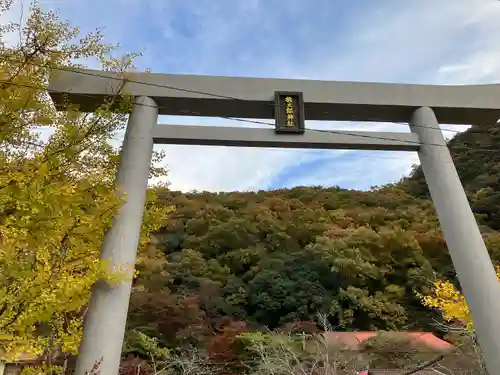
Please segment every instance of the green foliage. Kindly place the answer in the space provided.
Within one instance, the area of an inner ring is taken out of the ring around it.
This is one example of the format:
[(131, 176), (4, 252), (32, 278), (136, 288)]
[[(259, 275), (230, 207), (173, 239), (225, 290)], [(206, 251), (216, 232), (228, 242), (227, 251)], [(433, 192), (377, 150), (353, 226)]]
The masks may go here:
[(253, 325), (275, 328), (296, 320), (308, 320), (319, 312), (332, 313), (331, 324), (347, 329), (398, 329), (416, 320), (429, 325), (431, 320), (414, 291), (426, 292), (434, 280), (435, 265), (425, 257), (427, 253), (447, 250), (440, 236), (425, 242), (428, 233), (439, 233), (437, 221), (428, 201), (415, 199), (396, 187), (386, 187), (370, 192), (347, 191), (336, 188), (302, 188), (256, 193), (182, 194), (166, 191), (159, 194), (160, 202), (177, 207), (167, 224), (156, 236), (157, 252), (144, 259), (164, 259), (140, 273), (138, 284), (151, 291), (167, 288), (171, 294), (197, 296), (202, 310), (211, 323), (227, 315), (246, 320)]
[(128, 356), (132, 355), (141, 358), (146, 359), (165, 360), (170, 354), (170, 350), (166, 348), (161, 347), (157, 338), (155, 337), (151, 337), (137, 330), (131, 330), (126, 333), (123, 351), (123, 355)]
[[(500, 129), (496, 123), (474, 126), (467, 131), (459, 134), (450, 141), (449, 145), (454, 162), (463, 185), (466, 190), (473, 210), (480, 224), (495, 230), (500, 230), (500, 168), (500, 154), (494, 151), (500, 143)], [(421, 168), (415, 168), (411, 176), (405, 179), (401, 184), (404, 190), (409, 192), (413, 195), (421, 197), (428, 197), (429, 193), (425, 183), (423, 172)]]

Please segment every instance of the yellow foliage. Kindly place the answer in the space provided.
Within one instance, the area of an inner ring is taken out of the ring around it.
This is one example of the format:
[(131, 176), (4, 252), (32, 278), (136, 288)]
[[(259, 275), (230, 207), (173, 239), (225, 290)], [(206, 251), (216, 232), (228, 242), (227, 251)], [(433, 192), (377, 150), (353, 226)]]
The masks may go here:
[[(435, 308), (440, 310), (443, 316), (446, 321), (458, 321), (463, 323), (470, 332), (474, 326), (470, 315), (469, 308), (463, 295), (455, 287), (451, 282), (439, 280), (434, 283), (433, 294), (428, 296), (420, 296), (424, 305), (431, 308)], [(500, 265), (497, 268), (497, 276), (500, 282)]]
[[(108, 143), (124, 126), (126, 114), (110, 110), (120, 104), (126, 110), (131, 102), (123, 95), (119, 95), (92, 114), (79, 113), (77, 108), (68, 107), (66, 111), (56, 112), (45, 89), (52, 72), (58, 69), (66, 69), (76, 66), (73, 61), (91, 58), (101, 62), (104, 69), (122, 71), (131, 68), (133, 55), (117, 59), (109, 57), (115, 47), (102, 42), (101, 32), (81, 36), (78, 30), (58, 20), (54, 13), (45, 13), (36, 7), (31, 9), (25, 28), (14, 25), (0, 27), (0, 298), (0, 346), (3, 358), (14, 359), (22, 353), (36, 355), (48, 352), (76, 353), (81, 338), (83, 317), (93, 284), (101, 278), (110, 282), (120, 282), (137, 274), (134, 265), (123, 265), (111, 270), (107, 261), (100, 261), (99, 252), (103, 237), (123, 199), (114, 190), (115, 174), (119, 159), (118, 151)], [(154, 190), (148, 192), (148, 202), (141, 233), (140, 246), (147, 244), (151, 232), (158, 229), (170, 210), (154, 205)], [(15, 46), (5, 45), (3, 34), (14, 29), (21, 37), (20, 44)], [(41, 127), (52, 132), (48, 140), (44, 140), (35, 132)], [(10, 8), (9, 0), (0, 0), (0, 13)], [(164, 170), (152, 167), (151, 174), (157, 175)], [(155, 161), (161, 160), (161, 155), (155, 155)]]
[(58, 366), (52, 365), (38, 365), (40, 366), (36, 366), (28, 367), (23, 369), (20, 374), (23, 375), (43, 375), (41, 374), (48, 375), (58, 375), (62, 373), (62, 368)]

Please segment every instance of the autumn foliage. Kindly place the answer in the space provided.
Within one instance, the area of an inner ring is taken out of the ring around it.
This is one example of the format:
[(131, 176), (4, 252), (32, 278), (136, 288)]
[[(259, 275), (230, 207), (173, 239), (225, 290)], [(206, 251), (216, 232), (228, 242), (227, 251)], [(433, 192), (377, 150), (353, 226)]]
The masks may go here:
[[(437, 309), (441, 311), (445, 320), (449, 322), (457, 322), (463, 324), (471, 332), (473, 328), (473, 323), (467, 303), (464, 296), (461, 293), (450, 281), (444, 280), (439, 280), (434, 283), (434, 289), (432, 295), (422, 296), (423, 304), (428, 307)], [(500, 283), (500, 266), (497, 266), (497, 276)]]
[(119, 371), (119, 375), (155, 375), (154, 370), (146, 360), (141, 359), (134, 357), (128, 357), (121, 363)]
[(249, 331), (249, 330), (245, 322), (235, 321), (229, 318), (221, 320), (220, 326), (206, 342), (207, 352), (210, 361), (226, 369), (225, 374), (240, 374), (244, 367), (242, 361), (244, 361), (244, 351), (243, 346), (240, 340), (240, 335)]

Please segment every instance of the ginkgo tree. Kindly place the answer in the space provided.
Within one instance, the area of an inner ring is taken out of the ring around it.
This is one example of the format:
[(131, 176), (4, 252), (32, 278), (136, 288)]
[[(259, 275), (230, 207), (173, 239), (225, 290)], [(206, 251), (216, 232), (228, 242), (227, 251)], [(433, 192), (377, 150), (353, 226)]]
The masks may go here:
[[(438, 280), (434, 282), (433, 294), (421, 297), (424, 305), (431, 308), (436, 308), (441, 311), (444, 319), (449, 322), (460, 322), (466, 327), (468, 331), (472, 332), (473, 328), (473, 321), (465, 298), (457, 288), (450, 281), (444, 280)], [(500, 282), (500, 266), (496, 266), (497, 276)]]
[[(110, 270), (106, 262), (99, 260), (99, 252), (103, 237), (124, 197), (115, 190), (115, 176), (120, 152), (108, 142), (123, 129), (131, 100), (120, 93), (93, 113), (83, 113), (69, 104), (64, 111), (56, 111), (46, 90), (51, 74), (60, 69), (72, 69), (82, 66), (75, 64), (91, 60), (103, 69), (126, 73), (132, 66), (134, 55), (114, 58), (118, 46), (105, 43), (100, 30), (82, 36), (79, 30), (60, 20), (56, 13), (43, 11), (34, 4), (24, 25), (9, 23), (0, 27), (0, 342), (1, 356), (15, 358), (21, 354), (76, 353), (82, 333), (82, 323), (92, 287), (96, 280), (103, 278), (116, 283), (131, 275), (127, 270), (133, 269), (133, 265), (123, 265), (123, 270)], [(139, 245), (145, 245), (151, 232), (159, 228), (170, 208), (156, 206), (154, 198), (155, 191), (150, 190)], [(7, 12), (12, 6), (12, 0), (0, 0), (0, 12)], [(151, 168), (152, 177), (164, 173), (163, 168)], [(6, 42), (8, 36), (18, 38), (16, 44)], [(154, 162), (163, 157), (156, 153)], [(40, 129), (50, 136), (42, 137)]]

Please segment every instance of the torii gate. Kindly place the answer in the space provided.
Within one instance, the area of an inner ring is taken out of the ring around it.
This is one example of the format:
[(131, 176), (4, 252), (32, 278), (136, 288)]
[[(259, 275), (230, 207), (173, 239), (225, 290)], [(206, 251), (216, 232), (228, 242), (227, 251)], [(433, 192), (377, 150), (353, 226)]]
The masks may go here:
[[(496, 122), (500, 117), (500, 85), (446, 86), (224, 77), (141, 73), (126, 73), (126, 81), (116, 73), (91, 70), (60, 70), (50, 81), (49, 92), (57, 108), (62, 109), (68, 99), (90, 113), (120, 90), (135, 97), (123, 144), (117, 182), (127, 193), (126, 200), (105, 237), (102, 247), (102, 258), (112, 258), (113, 265), (128, 263), (135, 264), (139, 233), (144, 207), (153, 143), (169, 144), (332, 149), (363, 149), (417, 151), (459, 281), (471, 311), (477, 335), (490, 373), (495, 374), (500, 370), (500, 289), (494, 269), (451, 157), (437, 120), (447, 124), (482, 124)], [(85, 323), (83, 340), (75, 374), (82, 375), (101, 359), (101, 375), (116, 375), (119, 366), (132, 282), (112, 286), (98, 282), (94, 288)], [(276, 129), (215, 127), (205, 126), (157, 125), (159, 115), (195, 115), (199, 116), (276, 119)], [(408, 122), (412, 133), (398, 133), (341, 131), (330, 133), (303, 130), (304, 118), (310, 120)]]

